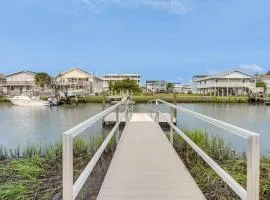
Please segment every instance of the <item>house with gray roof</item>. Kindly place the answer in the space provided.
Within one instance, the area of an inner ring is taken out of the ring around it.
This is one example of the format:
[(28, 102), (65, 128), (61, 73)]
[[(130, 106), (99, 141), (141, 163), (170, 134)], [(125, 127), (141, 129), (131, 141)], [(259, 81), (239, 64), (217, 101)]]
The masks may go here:
[(256, 89), (256, 76), (237, 70), (233, 70), (235, 71), (230, 71), (218, 74), (207, 76), (202, 78), (198, 78), (194, 80), (195, 86), (198, 94), (206, 94), (218, 96), (231, 96), (246, 95), (255, 91)]
[(23, 93), (26, 91), (33, 90), (35, 87), (35, 77), (36, 73), (31, 71), (23, 70), (25, 71), (21, 71), (14, 73), (10, 74), (5, 76), (5, 82), (3, 85), (3, 93), (7, 95), (18, 95)]

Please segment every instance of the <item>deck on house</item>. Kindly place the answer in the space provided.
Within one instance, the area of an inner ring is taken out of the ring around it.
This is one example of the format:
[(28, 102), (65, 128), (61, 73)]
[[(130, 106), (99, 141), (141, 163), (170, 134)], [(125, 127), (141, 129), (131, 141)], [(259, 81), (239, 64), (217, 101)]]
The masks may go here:
[(98, 196), (97, 200), (182, 200), (189, 200), (193, 199), (200, 200), (205, 198), (171, 144), (157, 122), (154, 122), (152, 118), (146, 113), (134, 113), (130, 121), (127, 122), (105, 178)]

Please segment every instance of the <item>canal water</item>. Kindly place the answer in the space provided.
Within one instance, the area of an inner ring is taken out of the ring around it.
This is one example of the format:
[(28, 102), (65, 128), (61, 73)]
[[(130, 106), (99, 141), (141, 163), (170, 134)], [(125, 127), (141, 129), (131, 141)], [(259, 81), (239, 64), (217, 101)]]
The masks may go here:
[[(102, 104), (80, 104), (77, 106), (65, 106), (49, 108), (33, 108), (14, 106), (9, 103), (0, 103), (0, 145), (10, 148), (24, 147), (35, 144), (52, 144), (61, 140), (61, 135), (64, 131), (85, 120), (102, 110)], [(264, 154), (270, 152), (270, 106), (242, 104), (223, 104), (205, 103), (197, 104), (180, 104), (181, 106), (195, 111), (230, 123), (261, 134), (261, 149)], [(177, 126), (183, 128), (204, 130), (210, 134), (216, 135), (224, 138), (239, 150), (244, 150), (246, 146), (246, 141), (226, 131), (213, 126), (185, 114), (178, 112), (177, 119)], [(87, 130), (85, 134), (100, 134), (105, 131), (102, 128), (101, 122), (97, 122), (94, 126)], [(147, 104), (137, 104), (135, 108), (135, 112), (147, 112)], [(161, 105), (161, 111), (166, 112), (170, 111), (165, 107)]]

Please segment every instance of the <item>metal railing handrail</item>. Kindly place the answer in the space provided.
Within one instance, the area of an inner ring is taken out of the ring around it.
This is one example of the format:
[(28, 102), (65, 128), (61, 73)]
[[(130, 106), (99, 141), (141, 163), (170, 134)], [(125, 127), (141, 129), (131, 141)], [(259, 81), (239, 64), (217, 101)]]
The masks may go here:
[[(230, 187), (242, 200), (259, 200), (259, 177), (260, 171), (259, 167), (260, 163), (259, 134), (250, 131), (210, 117), (201, 114), (190, 110), (167, 102), (156, 98), (156, 119), (158, 122), (159, 115), (162, 115), (158, 108), (158, 102), (163, 103), (171, 109), (171, 116), (168, 120), (171, 127), (171, 131), (170, 138), (172, 144), (173, 142), (172, 129), (181, 136), (200, 156)], [(247, 191), (236, 181), (210, 157), (198, 146), (176, 126), (174, 125), (173, 120), (173, 110), (175, 109), (182, 112), (192, 116), (203, 121), (218, 127), (233, 133), (243, 138), (248, 140), (247, 166)], [(150, 109), (151, 113), (154, 109)], [(150, 103), (154, 101), (148, 102)]]
[(190, 115), (198, 119), (211, 124), (215, 126), (231, 132), (243, 138), (247, 139), (251, 136), (258, 136), (259, 134), (253, 132), (236, 126), (223, 121), (219, 120), (213, 118), (196, 112), (167, 102), (162, 100), (157, 100), (160, 102), (164, 104), (177, 110), (181, 111), (186, 114)]
[[(129, 110), (130, 112), (129, 101), (125, 99), (115, 105), (108, 108), (76, 126), (68, 130), (63, 133), (63, 200), (73, 200), (76, 198), (87, 179), (91, 173), (103, 152), (109, 143), (114, 134), (117, 133), (116, 140), (118, 143), (119, 139), (119, 127), (122, 120), (125, 117), (127, 122), (131, 116), (128, 115)], [(99, 148), (78, 178), (73, 185), (73, 139), (85, 130), (109, 114), (114, 111), (116, 109), (116, 124), (105, 139)], [(119, 120), (119, 107), (124, 104), (126, 105), (123, 118)]]

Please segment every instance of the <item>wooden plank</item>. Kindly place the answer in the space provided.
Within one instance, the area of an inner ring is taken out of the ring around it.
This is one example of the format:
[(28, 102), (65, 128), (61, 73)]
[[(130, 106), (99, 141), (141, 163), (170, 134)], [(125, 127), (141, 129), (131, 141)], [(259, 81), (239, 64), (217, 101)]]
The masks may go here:
[(143, 117), (149, 120), (148, 116), (138, 115), (134, 114), (130, 122), (127, 123), (123, 132), (114, 156), (98, 196), (96, 200), (145, 200), (171, 200), (176, 199), (185, 200), (189, 200), (193, 199), (200, 200), (205, 198), (196, 184), (181, 160), (173, 148), (158, 124), (152, 121), (143, 122), (138, 121), (138, 117), (144, 121)]

